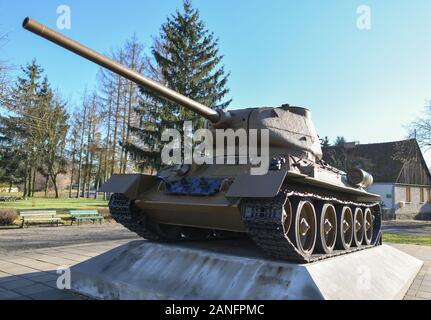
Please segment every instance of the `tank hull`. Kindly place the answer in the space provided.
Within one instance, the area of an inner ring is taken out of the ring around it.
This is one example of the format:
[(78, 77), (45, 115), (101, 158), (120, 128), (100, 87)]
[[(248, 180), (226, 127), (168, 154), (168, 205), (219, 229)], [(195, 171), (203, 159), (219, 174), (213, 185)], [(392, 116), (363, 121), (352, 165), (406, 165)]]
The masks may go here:
[[(237, 195), (228, 197), (229, 192), (221, 192), (216, 195), (210, 197), (179, 195), (170, 195), (158, 190), (157, 185), (155, 185), (149, 190), (145, 191), (136, 195), (135, 205), (152, 220), (164, 224), (175, 225), (240, 232), (246, 232), (246, 231), (241, 215), (240, 203), (242, 199), (249, 198), (261, 198), (250, 192), (243, 186), (242, 190), (247, 196), (240, 197)], [(364, 192), (358, 192), (357, 190), (328, 183), (324, 184), (320, 181), (316, 181), (312, 179), (300, 179), (301, 183), (298, 184), (298, 176), (294, 174), (287, 175), (283, 182), (284, 187), (293, 183), (300, 185), (309, 190), (331, 190), (341, 198), (361, 202), (366, 202), (373, 203), (379, 200), (379, 196)], [(148, 178), (143, 175), (143, 179)], [(230, 177), (223, 177), (227, 179)]]
[(232, 204), (222, 195), (218, 195), (210, 199), (201, 197), (198, 198), (187, 196), (180, 197), (176, 196), (163, 196), (154, 190), (148, 193), (140, 200), (135, 201), (136, 206), (142, 210), (152, 220), (163, 224), (176, 225), (238, 232), (246, 232), (244, 225), (242, 221), (240, 207), (236, 204)]

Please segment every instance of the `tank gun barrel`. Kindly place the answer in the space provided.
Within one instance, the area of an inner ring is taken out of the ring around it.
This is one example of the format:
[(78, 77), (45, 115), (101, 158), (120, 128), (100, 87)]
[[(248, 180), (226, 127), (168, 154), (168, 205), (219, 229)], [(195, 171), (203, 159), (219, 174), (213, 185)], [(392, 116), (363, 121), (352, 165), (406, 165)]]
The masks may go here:
[(103, 67), (141, 86), (170, 101), (178, 104), (193, 111), (216, 124), (222, 118), (223, 114), (185, 96), (175, 91), (170, 89), (159, 83), (146, 77), (135, 71), (73, 40), (53, 30), (33, 19), (27, 17), (23, 22), (23, 28), (36, 34), (70, 51)]

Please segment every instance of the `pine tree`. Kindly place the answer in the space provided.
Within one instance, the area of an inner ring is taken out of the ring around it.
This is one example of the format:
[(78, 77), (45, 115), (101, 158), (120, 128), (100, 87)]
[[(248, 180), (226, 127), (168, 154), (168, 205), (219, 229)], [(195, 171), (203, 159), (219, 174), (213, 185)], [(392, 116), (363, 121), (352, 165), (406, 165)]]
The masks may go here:
[(20, 172), (24, 185), (24, 196), (34, 196), (35, 178), (38, 172), (45, 176), (46, 180), (51, 179), (56, 190), (56, 197), (59, 197), (56, 180), (59, 173), (64, 173), (65, 169), (64, 148), (68, 127), (66, 123), (68, 118), (64, 103), (55, 95), (46, 77), (42, 78), (43, 69), (34, 61), (23, 68), (23, 76), (19, 78), (9, 94), (9, 98), (3, 101), (10, 114), (0, 117), (0, 136), (2, 136), (3, 147), (0, 156), (4, 166), (13, 168), (13, 163), (5, 161), (8, 150), (13, 150), (21, 164), (13, 172)]
[(0, 182), (9, 184), (10, 189), (14, 185), (18, 185), (24, 183), (24, 178), (27, 173), (26, 158), (27, 156), (23, 147), (19, 142), (22, 141), (22, 131), (18, 129), (16, 125), (19, 121), (18, 117), (8, 116), (10, 117), (0, 116)]
[(39, 142), (37, 132), (44, 124), (41, 124), (40, 111), (39, 107), (43, 93), (42, 88), (42, 76), (43, 70), (34, 60), (21, 69), (23, 75), (18, 77), (16, 82), (7, 95), (7, 98), (2, 101), (3, 105), (15, 116), (11, 117), (4, 117), (0, 120), (4, 122), (9, 120), (9, 123), (16, 132), (14, 138), (12, 147), (19, 151), (23, 158), (22, 158), (24, 169), (23, 177), (24, 181), (24, 196), (32, 196), (34, 189), (34, 179), (36, 170), (40, 163), (38, 148)]
[[(225, 73), (224, 66), (220, 65), (223, 57), (219, 54), (218, 41), (213, 34), (207, 30), (204, 23), (201, 19), (198, 10), (193, 8), (190, 0), (185, 0), (183, 4), (183, 12), (177, 11), (162, 25), (160, 39), (156, 40), (152, 51), (156, 65), (151, 70), (157, 81), (178, 92), (213, 109), (226, 109), (232, 100), (224, 100), (229, 91), (226, 86), (229, 74)], [(146, 168), (157, 169), (161, 166), (160, 154), (161, 142), (161, 133), (166, 128), (175, 128), (181, 130), (183, 121), (188, 120), (193, 121), (195, 129), (203, 127), (204, 119), (193, 112), (173, 103), (167, 101), (142, 88), (143, 100), (140, 105), (135, 111), (140, 118), (139, 125), (130, 127), (131, 133), (136, 137), (135, 141), (127, 144), (127, 150), (135, 160), (140, 161), (139, 165), (142, 169)]]

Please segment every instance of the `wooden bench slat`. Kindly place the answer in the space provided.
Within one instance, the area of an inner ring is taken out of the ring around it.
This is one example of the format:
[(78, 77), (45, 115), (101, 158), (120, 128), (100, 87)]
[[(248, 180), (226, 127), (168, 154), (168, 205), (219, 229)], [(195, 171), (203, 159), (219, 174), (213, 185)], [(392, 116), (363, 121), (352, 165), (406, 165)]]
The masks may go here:
[(49, 211), (20, 211), (20, 213), (19, 215), (23, 217), (28, 216), (39, 216), (46, 215), (44, 216), (51, 215), (55, 215), (58, 213), (55, 211), (51, 210)]
[(98, 213), (77, 213), (73, 214), (70, 215), (74, 216), (84, 216), (86, 215), (91, 216), (98, 215)]
[(101, 219), (104, 217), (102, 216), (84, 216), (82, 217), (76, 217), (77, 220), (92, 219)]
[(24, 218), (39, 217), (53, 217), (57, 215), (54, 215), (50, 214), (52, 215), (40, 214), (36, 214), (32, 215), (21, 215), (20, 217)]
[(96, 210), (74, 210), (70, 211), (70, 214), (73, 215), (91, 215), (98, 214), (98, 211)]
[(36, 218), (36, 217), (34, 218), (29, 218), (24, 220), (27, 221), (40, 221), (44, 220), (42, 221), (55, 220), (61, 220), (61, 218), (55, 217), (49, 217), (43, 218), (45, 217)]

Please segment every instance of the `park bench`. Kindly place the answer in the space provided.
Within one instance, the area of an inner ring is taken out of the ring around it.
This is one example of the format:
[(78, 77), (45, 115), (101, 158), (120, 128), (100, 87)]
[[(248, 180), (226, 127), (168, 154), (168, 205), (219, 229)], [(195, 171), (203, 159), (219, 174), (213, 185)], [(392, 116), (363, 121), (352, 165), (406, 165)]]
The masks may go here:
[(60, 220), (61, 222), (61, 218), (57, 217), (56, 216), (56, 211), (51, 210), (47, 211), (38, 210), (36, 211), (22, 211), (20, 212), (20, 216), (22, 219), (22, 223), (21, 227), (23, 228), (26, 224), (28, 228), (29, 223), (49, 223), (52, 225), (56, 224), (58, 227)]
[(104, 216), (99, 215), (98, 211), (96, 210), (71, 210), (70, 213), (72, 219), (71, 226), (75, 220), (76, 221), (78, 225), (83, 221), (88, 220), (92, 221), (94, 224), (97, 220), (101, 225), (103, 217)]

